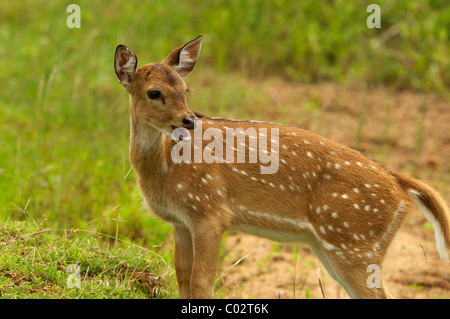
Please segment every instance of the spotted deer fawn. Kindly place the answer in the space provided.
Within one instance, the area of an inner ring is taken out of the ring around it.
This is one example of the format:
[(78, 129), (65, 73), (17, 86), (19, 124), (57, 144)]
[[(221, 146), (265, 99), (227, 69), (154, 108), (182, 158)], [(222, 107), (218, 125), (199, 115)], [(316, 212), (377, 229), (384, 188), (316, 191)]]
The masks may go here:
[[(338, 281), (352, 298), (384, 298), (389, 297), (382, 283), (379, 288), (368, 288), (368, 264), (381, 266), (388, 247), (413, 203), (425, 214), (434, 227), (438, 251), (442, 259), (447, 259), (450, 246), (450, 223), (449, 210), (437, 192), (422, 182), (389, 170), (361, 153), (305, 130), (271, 123), (207, 117), (189, 109), (186, 96), (187, 87), (182, 78), (191, 72), (199, 56), (202, 40), (200, 36), (173, 51), (160, 63), (152, 63), (137, 67), (137, 57), (127, 46), (119, 45), (115, 52), (115, 71), (120, 82), (129, 94), (130, 132), (129, 154), (131, 163), (138, 177), (138, 186), (150, 210), (163, 219), (173, 224), (175, 235), (175, 267), (181, 298), (208, 298), (212, 296), (223, 233), (228, 230), (237, 230), (278, 241), (306, 242), (333, 278)], [(272, 171), (262, 164), (262, 159), (270, 154), (275, 161)], [(191, 155), (190, 160), (180, 161), (175, 155)], [(237, 156), (239, 150), (246, 152), (243, 160)], [(196, 136), (202, 137), (199, 143), (194, 141)], [(225, 145), (238, 140), (233, 146)]]

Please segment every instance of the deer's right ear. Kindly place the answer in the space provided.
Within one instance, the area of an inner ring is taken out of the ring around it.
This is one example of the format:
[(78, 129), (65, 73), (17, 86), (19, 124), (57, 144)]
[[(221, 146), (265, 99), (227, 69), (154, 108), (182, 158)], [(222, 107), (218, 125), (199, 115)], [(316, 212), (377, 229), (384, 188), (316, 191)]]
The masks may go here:
[(133, 51), (127, 47), (123, 45), (119, 45), (116, 49), (115, 54), (115, 59), (114, 63), (115, 71), (120, 83), (126, 88), (131, 82), (132, 75), (136, 72), (137, 62), (137, 58)]

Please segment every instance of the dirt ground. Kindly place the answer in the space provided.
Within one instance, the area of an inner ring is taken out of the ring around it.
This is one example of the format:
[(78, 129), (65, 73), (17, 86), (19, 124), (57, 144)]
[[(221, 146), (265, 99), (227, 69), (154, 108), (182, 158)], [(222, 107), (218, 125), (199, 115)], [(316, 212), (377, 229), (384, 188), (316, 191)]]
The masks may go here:
[[(273, 106), (261, 112), (286, 121), (290, 125), (304, 128), (351, 147), (358, 149), (389, 168), (425, 181), (440, 192), (450, 205), (450, 102), (437, 95), (425, 95), (412, 92), (394, 92), (384, 89), (358, 89), (326, 84), (300, 86), (277, 81), (269, 81), (263, 84), (248, 82), (250, 88), (258, 89), (273, 102)], [(297, 259), (293, 252), (294, 244), (279, 244), (263, 239), (239, 233), (231, 233), (226, 239), (226, 252), (219, 273), (229, 272), (222, 280), (224, 298), (316, 298), (349, 298), (345, 291), (327, 274), (324, 268), (306, 245), (297, 244)], [(414, 208), (405, 220), (391, 245), (384, 263), (382, 273), (384, 284), (393, 298), (450, 298), (450, 263), (441, 261), (437, 253), (434, 232), (424, 215)], [(283, 113), (283, 105), (289, 105), (289, 116)], [(323, 294), (320, 288), (319, 276), (325, 289)], [(240, 264), (230, 267), (241, 259)]]

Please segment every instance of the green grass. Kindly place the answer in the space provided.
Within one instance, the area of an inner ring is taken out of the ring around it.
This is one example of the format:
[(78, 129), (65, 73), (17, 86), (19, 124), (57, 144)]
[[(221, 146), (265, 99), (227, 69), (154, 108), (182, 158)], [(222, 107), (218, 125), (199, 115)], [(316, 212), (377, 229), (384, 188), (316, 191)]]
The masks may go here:
[[(215, 116), (275, 120), (282, 123), (290, 119), (290, 106), (274, 111), (270, 102), (256, 90), (249, 92), (245, 89), (246, 79), (282, 78), (299, 83), (327, 81), (352, 84), (385, 85), (428, 92), (435, 91), (448, 96), (450, 8), (446, 1), (379, 1), (382, 12), (382, 28), (378, 30), (366, 28), (366, 6), (372, 2), (326, 1), (319, 6), (315, 1), (200, 1), (77, 1), (81, 9), (81, 29), (69, 29), (66, 25), (68, 2), (6, 1), (0, 7), (0, 76), (3, 86), (0, 94), (0, 226), (8, 234), (18, 227), (34, 232), (46, 229), (78, 229), (105, 234), (107, 242), (119, 240), (147, 247), (161, 246), (172, 227), (144, 212), (128, 159), (129, 122), (128, 117), (128, 97), (117, 81), (113, 68), (114, 48), (121, 42), (136, 51), (140, 64), (162, 60), (172, 49), (202, 33), (204, 37), (202, 52), (194, 73), (186, 79), (192, 92), (189, 98), (190, 107)], [(61, 247), (67, 256), (80, 254), (78, 248), (69, 243), (75, 235), (65, 236), (59, 231), (13, 241), (8, 254), (3, 250), (0, 266), (3, 298), (27, 297), (26, 289), (22, 292), (3, 274), (15, 270), (30, 278), (31, 270), (13, 258), (20, 250), (38, 259), (41, 248), (49, 254), (46, 258), (58, 259), (52, 247)], [(79, 291), (69, 292), (62, 286), (66, 273), (50, 259), (47, 264), (56, 268), (37, 278), (52, 277), (60, 288), (57, 292), (38, 292), (39, 296), (89, 297)], [(318, 99), (311, 98), (306, 119), (314, 119), (321, 131)], [(141, 252), (136, 248), (124, 253), (129, 258)], [(82, 270), (89, 276), (94, 266), (86, 265)], [(43, 265), (32, 271), (38, 274), (46, 272)], [(88, 224), (95, 220), (101, 224)]]
[[(39, 225), (33, 225), (28, 222), (16, 222), (6, 221), (0, 228), (0, 298), (96, 298), (130, 298), (134, 299), (151, 298), (167, 298), (174, 297), (176, 289), (173, 285), (174, 280), (166, 280), (171, 277), (170, 268), (163, 256), (133, 243), (119, 242), (111, 246), (101, 239), (104, 235), (98, 232), (90, 233), (84, 229), (70, 230), (40, 229)], [(75, 265), (79, 267), (77, 280), (75, 272), (69, 269)], [(166, 269), (165, 273), (160, 270)]]

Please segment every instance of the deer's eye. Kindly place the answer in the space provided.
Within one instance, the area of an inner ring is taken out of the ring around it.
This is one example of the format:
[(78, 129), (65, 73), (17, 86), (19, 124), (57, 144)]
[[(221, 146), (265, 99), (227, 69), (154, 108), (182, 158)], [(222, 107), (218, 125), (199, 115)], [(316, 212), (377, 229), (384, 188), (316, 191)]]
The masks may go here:
[(159, 91), (155, 90), (150, 90), (147, 92), (147, 96), (151, 99), (158, 99), (161, 95), (161, 93)]

